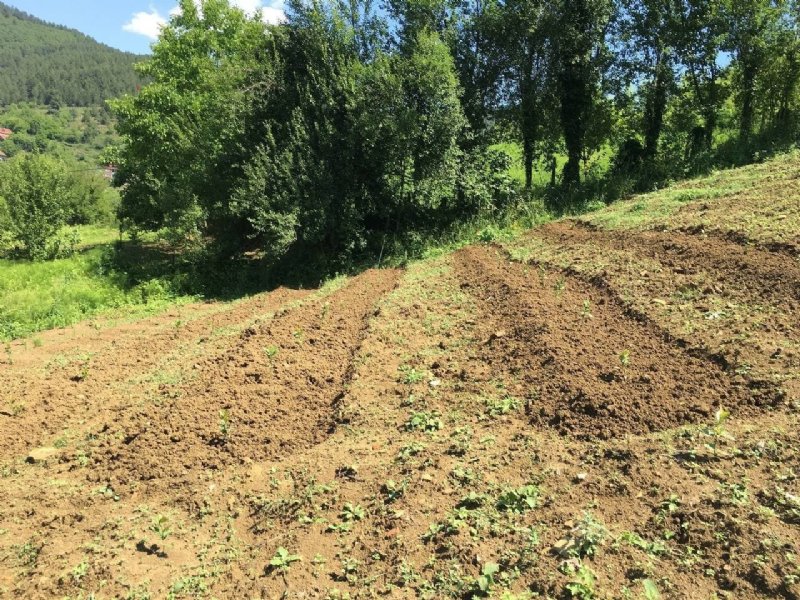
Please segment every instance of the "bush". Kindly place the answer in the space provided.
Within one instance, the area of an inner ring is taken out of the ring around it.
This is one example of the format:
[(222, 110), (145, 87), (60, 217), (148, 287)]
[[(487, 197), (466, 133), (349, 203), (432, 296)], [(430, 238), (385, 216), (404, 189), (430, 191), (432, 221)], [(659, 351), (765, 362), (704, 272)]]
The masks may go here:
[(5, 200), (11, 237), (21, 245), (21, 256), (35, 260), (41, 260), (53, 258), (64, 253), (71, 245), (59, 239), (59, 235), (66, 222), (70, 192), (70, 178), (64, 164), (57, 160), (46, 156), (36, 155), (21, 155), (3, 164), (0, 174), (0, 194)]

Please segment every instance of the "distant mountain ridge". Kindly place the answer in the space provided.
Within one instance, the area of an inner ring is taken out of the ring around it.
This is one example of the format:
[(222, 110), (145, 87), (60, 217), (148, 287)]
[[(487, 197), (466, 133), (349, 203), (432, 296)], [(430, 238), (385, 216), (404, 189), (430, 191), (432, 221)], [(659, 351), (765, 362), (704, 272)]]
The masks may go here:
[(53, 105), (92, 106), (100, 105), (109, 98), (134, 91), (140, 80), (132, 66), (144, 57), (120, 51), (100, 43), (80, 32), (62, 26), (49, 23), (0, 2), (0, 106), (21, 102)]

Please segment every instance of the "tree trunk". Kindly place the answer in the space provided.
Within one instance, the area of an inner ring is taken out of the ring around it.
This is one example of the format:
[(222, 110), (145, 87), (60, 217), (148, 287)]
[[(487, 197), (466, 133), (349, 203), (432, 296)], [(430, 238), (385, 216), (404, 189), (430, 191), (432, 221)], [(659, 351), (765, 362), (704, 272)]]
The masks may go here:
[(523, 158), (525, 177), (525, 189), (530, 190), (532, 186), (533, 156), (533, 143), (531, 139), (523, 133)]
[(751, 52), (747, 51), (742, 53), (740, 59), (742, 63), (742, 81), (739, 132), (739, 138), (741, 142), (748, 142), (752, 131), (754, 115), (755, 82), (757, 71), (757, 66)]
[(567, 150), (567, 162), (564, 167), (563, 174), (563, 183), (567, 186), (578, 184), (580, 180), (580, 165), (583, 152), (585, 129), (583, 112), (585, 103), (585, 79), (579, 66), (568, 62), (563, 68), (561, 84), (561, 117), (564, 139)]
[(645, 137), (644, 155), (646, 159), (653, 159), (657, 154), (667, 102), (668, 86), (673, 73), (663, 53), (659, 53), (654, 79), (647, 94), (645, 109), (644, 137)]
[(530, 189), (532, 185), (532, 175), (538, 124), (537, 106), (535, 92), (535, 87), (532, 75), (532, 63), (526, 59), (523, 69), (520, 87), (521, 97), (521, 111), (520, 120), (523, 142), (523, 158), (525, 174), (525, 189)]
[(590, 93), (591, 53), (592, 41), (587, 32), (591, 30), (592, 25), (590, 12), (586, 0), (567, 0), (563, 5), (561, 28), (562, 30), (559, 51), (559, 74), (561, 109), (561, 123), (568, 159), (563, 171), (563, 184), (568, 187), (580, 183), (580, 168), (585, 139), (587, 110), (591, 103)]

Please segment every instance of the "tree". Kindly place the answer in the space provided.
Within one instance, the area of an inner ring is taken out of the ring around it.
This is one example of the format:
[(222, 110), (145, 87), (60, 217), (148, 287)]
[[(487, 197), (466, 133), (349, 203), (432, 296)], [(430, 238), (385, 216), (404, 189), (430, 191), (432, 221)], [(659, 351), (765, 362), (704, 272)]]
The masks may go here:
[(118, 129), (125, 139), (121, 152), (120, 183), (125, 184), (120, 215), (125, 226), (156, 229), (168, 225), (182, 238), (207, 234), (238, 241), (246, 232), (246, 224), (234, 220), (229, 206), (230, 192), (241, 171), (238, 165), (242, 151), (240, 139), (245, 127), (247, 89), (255, 72), (264, 68), (260, 65), (265, 37), (265, 25), (259, 20), (247, 18), (241, 10), (231, 7), (226, 0), (204, 0), (199, 6), (192, 0), (181, 0), (181, 10), (163, 30), (158, 42), (154, 45), (152, 58), (139, 67), (141, 75), (151, 81), (136, 96), (125, 96), (111, 104), (119, 119)]
[(719, 59), (725, 33), (725, 25), (720, 8), (720, 0), (675, 0), (675, 17), (678, 22), (676, 28), (676, 45), (681, 62), (686, 70), (688, 82), (693, 92), (696, 105), (703, 120), (703, 126), (693, 132), (695, 150), (699, 146), (707, 150), (711, 149), (723, 97), (719, 79), (723, 68)]
[(555, 29), (555, 16), (550, 9), (550, 3), (542, 0), (508, 0), (491, 6), (484, 21), (486, 31), (493, 43), (494, 50), (499, 56), (498, 62), (502, 69), (497, 81), (500, 94), (505, 93), (512, 103), (523, 148), (523, 161), (526, 189), (531, 187), (534, 160), (542, 133), (545, 117), (552, 103), (553, 77), (553, 62), (552, 33)]
[(22, 256), (35, 260), (42, 260), (55, 257), (59, 253), (58, 234), (66, 223), (67, 211), (70, 199), (69, 175), (64, 165), (56, 159), (47, 156), (27, 154), (18, 156), (0, 166), (0, 194), (5, 201), (12, 238), (22, 245)]
[(642, 100), (642, 114), (643, 156), (651, 161), (657, 154), (669, 96), (674, 83), (676, 57), (675, 53), (676, 23), (673, 0), (622, 0), (617, 29), (621, 48), (619, 59)]
[(564, 167), (563, 182), (568, 186), (580, 182), (580, 167), (584, 154), (585, 138), (597, 88), (600, 82), (602, 64), (605, 54), (606, 35), (611, 16), (611, 3), (606, 0), (559, 0), (558, 4), (558, 16), (555, 33), (556, 55), (556, 68), (560, 102), (561, 123), (567, 154), (567, 162)]
[(721, 13), (726, 25), (727, 34), (722, 48), (732, 52), (735, 58), (738, 108), (739, 108), (739, 137), (741, 142), (747, 142), (752, 131), (755, 112), (757, 79), (762, 70), (767, 53), (768, 32), (775, 28), (781, 15), (782, 0), (723, 0), (721, 7)]

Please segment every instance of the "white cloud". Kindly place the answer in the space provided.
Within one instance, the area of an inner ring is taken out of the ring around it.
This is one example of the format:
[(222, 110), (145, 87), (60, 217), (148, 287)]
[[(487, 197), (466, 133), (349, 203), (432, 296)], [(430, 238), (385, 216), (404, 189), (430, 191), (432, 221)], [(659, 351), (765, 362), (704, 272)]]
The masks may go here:
[(263, 0), (229, 0), (232, 5), (238, 7), (250, 17), (254, 16), (259, 9), (262, 13), (262, 19), (265, 23), (272, 24), (280, 23), (286, 20), (286, 16), (283, 10), (283, 0), (277, 0), (268, 5), (264, 5)]
[(232, 0), (231, 4), (243, 10), (247, 15), (251, 16), (255, 13), (257, 9), (261, 8), (262, 3), (261, 0)]
[(125, 31), (147, 37), (153, 40), (157, 39), (163, 26), (168, 22), (155, 8), (149, 12), (143, 11), (135, 13), (132, 17), (130, 22), (126, 23), (123, 27)]
[(286, 14), (282, 8), (274, 6), (267, 6), (262, 8), (262, 20), (268, 24), (278, 24), (286, 21)]
[[(262, 0), (228, 0), (232, 5), (241, 9), (247, 16), (252, 17), (260, 10), (262, 15), (262, 20), (268, 24), (278, 24), (287, 20), (283, 7), (283, 0), (274, 0), (266, 6)], [(126, 31), (145, 36), (153, 40), (157, 39), (163, 26), (168, 22), (157, 10), (151, 8), (150, 12), (143, 11), (135, 13), (129, 22), (122, 27)], [(178, 15), (182, 12), (179, 6), (176, 6), (168, 12), (170, 17)], [(199, 9), (200, 0), (194, 0)]]

